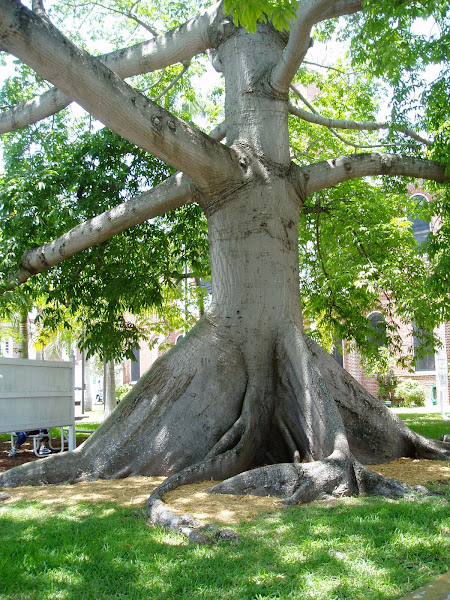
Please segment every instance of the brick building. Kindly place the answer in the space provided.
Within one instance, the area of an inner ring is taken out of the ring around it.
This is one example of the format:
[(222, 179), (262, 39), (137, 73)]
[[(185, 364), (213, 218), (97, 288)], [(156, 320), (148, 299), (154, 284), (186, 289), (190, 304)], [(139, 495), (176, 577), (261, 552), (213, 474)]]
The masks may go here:
[[(439, 386), (438, 359), (443, 357), (446, 363), (448, 373), (448, 361), (450, 354), (450, 323), (447, 323), (440, 328), (440, 337), (443, 343), (443, 348), (437, 353), (431, 353), (418, 361), (413, 371), (398, 366), (394, 367), (392, 372), (393, 376), (399, 379), (411, 379), (421, 384), (425, 390), (426, 406), (432, 406), (432, 397), (436, 400), (440, 385)], [(359, 355), (355, 350), (349, 351), (345, 342), (335, 352), (335, 356), (338, 361), (362, 386), (374, 396), (378, 396), (378, 380), (374, 377), (368, 377), (364, 372)], [(409, 325), (402, 325), (400, 331), (403, 342), (404, 354), (410, 354), (414, 352), (414, 342), (413, 327)], [(447, 377), (444, 393), (444, 399), (446, 410), (450, 410), (449, 402), (450, 388)]]
[[(433, 397), (437, 406), (440, 406), (440, 394), (442, 392), (445, 410), (450, 410), (449, 402), (450, 392), (448, 377), (450, 350), (450, 323), (444, 323), (435, 333), (442, 343), (443, 347), (437, 353), (430, 351), (425, 357), (418, 359), (413, 371), (398, 366), (393, 368), (392, 375), (399, 379), (411, 379), (421, 384), (425, 390), (426, 406), (433, 406)], [(359, 355), (356, 351), (349, 351), (345, 343), (334, 352), (335, 357), (346, 370), (374, 396), (378, 396), (378, 383), (376, 378), (367, 376), (364, 372)], [(403, 356), (413, 356), (419, 339), (420, 332), (415, 331), (413, 323), (406, 324), (400, 323), (400, 334), (402, 341), (402, 347), (401, 352)], [(428, 235), (439, 227), (437, 218), (432, 218), (430, 223), (420, 219), (412, 219), (413, 233), (418, 243), (422, 242)], [(409, 188), (411, 195), (419, 200), (426, 199), (432, 202), (432, 197), (417, 188)], [(375, 325), (384, 319), (382, 312), (375, 311), (367, 315), (368, 319)]]
[(128, 360), (123, 363), (123, 383), (130, 383), (134, 384), (144, 372), (146, 372), (155, 361), (160, 356), (169, 348), (177, 343), (185, 336), (181, 330), (172, 332), (165, 336), (161, 335), (156, 335), (148, 342), (141, 342), (139, 348), (134, 350), (135, 360)]

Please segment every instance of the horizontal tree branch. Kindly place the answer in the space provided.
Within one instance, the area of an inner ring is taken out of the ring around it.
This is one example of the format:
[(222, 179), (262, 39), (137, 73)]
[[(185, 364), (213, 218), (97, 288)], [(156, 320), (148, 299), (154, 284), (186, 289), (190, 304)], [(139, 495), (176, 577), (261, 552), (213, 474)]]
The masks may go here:
[[(221, 15), (219, 3), (212, 6), (201, 15), (173, 30), (162, 34), (151, 40), (134, 45), (128, 48), (112, 52), (97, 58), (122, 78), (126, 78), (165, 68), (173, 64), (189, 61), (196, 55), (206, 51), (214, 45), (213, 35), (215, 22)], [(74, 99), (57, 89), (53, 88), (39, 97), (0, 113), (0, 134), (19, 129), (52, 115), (66, 107)]]
[(391, 154), (372, 153), (349, 155), (313, 164), (305, 167), (293, 166), (291, 171), (298, 188), (305, 196), (350, 180), (363, 177), (380, 175), (414, 177), (418, 179), (432, 180), (438, 183), (443, 183), (450, 180), (450, 173), (446, 172), (446, 166), (434, 161)]
[(192, 126), (163, 109), (127, 84), (102, 63), (74, 45), (49, 23), (39, 18), (15, 0), (2, 0), (0, 11), (0, 45), (25, 62), (39, 74), (72, 97), (91, 114), (115, 132), (144, 150), (148, 151), (192, 178), (201, 188), (212, 184), (220, 185), (234, 172), (237, 166), (233, 151), (204, 134)]
[(332, 5), (325, 9), (321, 16), (321, 20), (324, 20), (341, 17), (341, 16), (350, 15), (354, 14), (363, 10), (363, 0), (338, 0)]
[(226, 124), (224, 120), (223, 122), (217, 125), (208, 135), (217, 141), (219, 141), (223, 140), (226, 136)]
[(21, 285), (32, 276), (48, 269), (60, 263), (81, 251), (104, 242), (116, 234), (138, 224), (189, 203), (195, 201), (195, 189), (191, 179), (180, 173), (176, 173), (153, 189), (115, 207), (77, 226), (58, 238), (42, 246), (27, 250), (22, 257), (19, 270), (8, 280), (0, 286), (0, 292), (12, 290)]
[(69, 105), (72, 101), (71, 99), (56, 88), (53, 88), (38, 97), (24, 103), (12, 107), (0, 113), (0, 135), (17, 130), (23, 127), (30, 125), (59, 112)]
[(289, 102), (289, 112), (293, 115), (298, 117), (308, 122), (324, 126), (331, 129), (332, 128), (361, 131), (374, 131), (386, 129), (391, 129), (400, 132), (425, 145), (432, 145), (433, 142), (425, 138), (408, 128), (387, 122), (360, 121), (334, 119), (320, 115), (316, 112), (312, 113), (294, 105)]

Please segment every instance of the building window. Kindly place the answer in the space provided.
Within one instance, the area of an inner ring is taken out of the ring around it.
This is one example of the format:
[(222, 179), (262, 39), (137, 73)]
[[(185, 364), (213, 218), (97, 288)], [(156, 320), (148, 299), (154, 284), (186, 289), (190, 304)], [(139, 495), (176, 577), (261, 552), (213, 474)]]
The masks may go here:
[(184, 338), (184, 334), (183, 336), (182, 334), (178, 336), (175, 343), (177, 344)]
[(368, 318), (371, 324), (371, 335), (369, 336), (369, 340), (380, 347), (387, 344), (387, 339), (386, 322), (384, 317), (382, 313), (377, 311), (370, 314)]
[(134, 348), (133, 350), (134, 360), (131, 360), (131, 381), (137, 381), (140, 377), (140, 349), (138, 348)]
[(344, 367), (343, 352), (343, 347), (342, 340), (337, 340), (334, 346), (331, 354), (338, 364), (342, 367)]
[[(431, 371), (435, 371), (435, 355), (434, 350), (430, 344), (425, 350), (425, 355), (416, 359), (415, 368), (415, 372)], [(413, 345), (414, 355), (418, 354), (416, 349), (420, 346), (423, 346), (424, 338), (423, 330), (418, 329), (413, 323)]]
[[(430, 232), (430, 223), (424, 219), (418, 218), (414, 218), (410, 215), (409, 219), (412, 224), (412, 228), (414, 237), (417, 243), (420, 244), (426, 240)], [(428, 202), (427, 198), (421, 194), (413, 195), (413, 199), (416, 201), (417, 205), (424, 202)]]
[(0, 355), (6, 357), (12, 357), (13, 351), (13, 345), (11, 342), (11, 338), (4, 338), (4, 340), (1, 344), (0, 351)]

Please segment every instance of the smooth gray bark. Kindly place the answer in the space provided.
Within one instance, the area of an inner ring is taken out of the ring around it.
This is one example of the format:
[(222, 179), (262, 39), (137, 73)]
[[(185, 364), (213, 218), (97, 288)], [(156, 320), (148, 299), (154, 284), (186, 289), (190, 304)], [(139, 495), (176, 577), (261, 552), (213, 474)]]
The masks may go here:
[[(98, 57), (105, 65), (120, 77), (125, 78), (162, 69), (178, 62), (185, 62), (214, 45), (210, 37), (215, 30), (214, 24), (221, 14), (220, 3), (214, 5), (196, 18), (176, 29), (159, 35), (154, 39)], [(60, 111), (72, 102), (73, 98), (66, 95), (59, 89), (53, 88), (40, 96), (23, 104), (15, 106), (3, 111), (0, 115), (0, 134), (15, 130), (43, 119)]]
[[(378, 401), (373, 398), (303, 333), (299, 288), (298, 239), (299, 213), (306, 194), (364, 175), (415, 175), (443, 181), (447, 178), (443, 165), (382, 154), (342, 157), (301, 168), (291, 164), (289, 152), (288, 112), (288, 87), (293, 68), (289, 61), (301, 61), (314, 20), (359, 9), (359, 2), (308, 0), (290, 42), (269, 25), (260, 25), (252, 36), (226, 20), (216, 29), (217, 61), (224, 73), (226, 88), (225, 118), (228, 147), (176, 125), (173, 143), (167, 143), (165, 131), (157, 140), (144, 108), (137, 118), (128, 103), (124, 108), (117, 100), (130, 93), (114, 76), (109, 80), (118, 85), (115, 118), (144, 128), (139, 137), (148, 137), (145, 145), (164, 158), (177, 151), (171, 163), (184, 166), (193, 179), (183, 199), (175, 193), (175, 205), (195, 199), (202, 207), (208, 220), (213, 296), (212, 305), (185, 339), (155, 363), (94, 435), (76, 451), (23, 466), (0, 475), (0, 485), (11, 486), (29, 482), (57, 482), (136, 475), (171, 475), (149, 499), (148, 512), (157, 523), (182, 528), (189, 525), (163, 508), (162, 495), (177, 486), (202, 479), (225, 479), (238, 475), (214, 491), (269, 493), (283, 496), (289, 503), (309, 501), (324, 494), (384, 493), (396, 497), (410, 492), (408, 487), (375, 475), (362, 465), (401, 457), (450, 458), (450, 445), (413, 434)], [(53, 83), (62, 84), (97, 114), (98, 90), (108, 89), (106, 68), (87, 59), (87, 68), (77, 53), (74, 68), (88, 85), (88, 91), (75, 91), (59, 67), (45, 68)], [(9, 31), (6, 39), (26, 57), (31, 52), (30, 63), (41, 69), (44, 54), (26, 47), (27, 32), (17, 44)], [(111, 233), (103, 223), (89, 244)], [(45, 247), (46, 255), (57, 254), (59, 239), (53, 248)], [(62, 40), (51, 33), (52, 44), (59, 48)], [(157, 210), (169, 208), (161, 197)], [(44, 250), (36, 249), (33, 261)], [(4, 0), (12, 8), (15, 0)]]
[(84, 404), (83, 408), (85, 412), (92, 411), (93, 403), (92, 377), (92, 367), (91, 369), (92, 358), (88, 358), (85, 356), (85, 352), (83, 352), (84, 365), (83, 376), (84, 374), (84, 379), (82, 383), (84, 387)]

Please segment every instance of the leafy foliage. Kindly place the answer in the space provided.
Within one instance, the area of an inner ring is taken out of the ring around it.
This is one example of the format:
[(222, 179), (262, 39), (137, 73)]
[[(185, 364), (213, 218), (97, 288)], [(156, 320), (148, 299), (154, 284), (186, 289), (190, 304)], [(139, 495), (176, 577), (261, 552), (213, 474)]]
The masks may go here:
[(411, 379), (406, 379), (399, 382), (395, 389), (395, 394), (401, 402), (403, 406), (415, 406), (419, 407), (425, 405), (425, 391), (422, 385), (418, 382)]
[[(176, 308), (176, 299), (182, 296), (179, 286), (187, 270), (199, 276), (208, 274), (208, 255), (206, 247), (206, 226), (198, 206), (187, 206), (164, 217), (146, 222), (116, 236), (107, 242), (78, 254), (51, 271), (36, 278), (21, 289), (2, 297), (3, 305), (8, 311), (26, 295), (35, 300), (45, 298), (40, 318), (42, 327), (56, 331), (63, 322), (67, 328), (72, 327), (75, 314), (84, 322), (84, 335), (79, 345), (107, 357), (130, 355), (131, 349), (139, 339), (164, 326), (179, 326), (182, 321), (181, 310)], [(71, 131), (62, 121), (58, 127), (44, 124), (24, 137), (20, 135), (6, 149), (7, 176), (2, 179), (0, 191), (0, 209), (3, 219), (3, 235), (1, 243), (5, 259), (1, 275), (5, 277), (17, 266), (24, 250), (58, 236), (77, 224), (128, 199), (139, 191), (156, 184), (170, 173), (167, 167), (106, 129), (95, 132), (82, 131), (71, 139)], [(138, 317), (154, 309), (160, 311), (168, 303), (174, 307), (165, 311), (166, 320), (157, 319), (152, 329), (147, 325), (149, 317)], [(36, 174), (39, 181), (36, 194)]]
[(120, 402), (132, 388), (131, 384), (124, 384), (120, 385), (116, 385), (116, 396), (117, 402)]
[(414, 201), (408, 199), (407, 193), (393, 193), (382, 185), (353, 181), (322, 192), (308, 199), (301, 217), (300, 239), (301, 283), (306, 321), (310, 323), (310, 334), (330, 349), (335, 339), (353, 340), (366, 357), (386, 361), (389, 357), (375, 339), (367, 315), (377, 309), (385, 315), (387, 341), (391, 348), (400, 351), (402, 342), (399, 331), (402, 322), (414, 321), (419, 328), (431, 332), (447, 307), (446, 297), (438, 296), (435, 300), (435, 310), (430, 310), (428, 290), (429, 283), (433, 276), (433, 263), (422, 258), (413, 235), (409, 216), (415, 208)]
[(257, 23), (260, 22), (271, 22), (277, 30), (289, 30), (290, 22), (295, 18), (298, 5), (298, 0), (248, 0), (244, 3), (239, 0), (225, 0), (224, 5), (224, 12), (227, 14), (232, 14), (234, 22), (237, 26), (244, 26), (250, 32), (255, 32)]
[[(366, 314), (375, 309), (385, 313), (387, 341), (391, 348), (400, 348), (399, 322), (413, 320), (422, 331), (432, 331), (440, 320), (449, 319), (450, 228), (448, 187), (428, 186), (434, 201), (418, 208), (409, 201), (404, 181), (352, 181), (306, 199), (300, 223), (300, 270), (305, 320), (312, 336), (330, 350), (336, 338), (351, 339), (377, 368), (391, 360), (389, 352), (373, 342)], [(328, 42), (335, 35), (342, 45), (342, 58), (321, 68), (304, 63), (294, 83), (321, 115), (339, 119), (372, 120), (388, 106), (393, 121), (435, 137), (429, 150), (389, 129), (384, 133), (338, 132), (291, 117), (290, 126), (293, 160), (301, 165), (371, 148), (425, 157), (448, 163), (450, 145), (448, 109), (450, 32), (447, 1), (423, 0), (393, 3), (386, 0), (367, 1), (363, 12), (345, 19), (327, 21), (316, 28), (314, 39)], [(168, 326), (178, 327), (186, 316), (179, 307), (185, 273), (207, 278), (209, 272), (205, 220), (198, 208), (191, 205), (164, 217), (142, 224), (76, 256), (48, 273), (30, 280), (26, 286), (2, 298), (0, 307), (6, 315), (22, 305), (41, 301), (41, 324), (54, 329), (61, 323), (73, 328), (76, 317), (84, 322), (83, 345), (111, 357), (130, 353), (138, 338)], [(25, 249), (57, 237), (75, 225), (161, 181), (171, 172), (164, 164), (86, 119), (75, 119), (70, 110), (4, 139), (5, 174), (0, 181), (1, 246), (3, 258), (0, 280), (14, 272)], [(211, 3), (207, 0), (136, 2), (125, 0), (80, 3), (70, 0), (50, 4), (50, 17), (75, 42), (97, 53), (133, 44), (186, 21)], [(161, 104), (173, 111), (177, 105), (183, 118), (191, 121), (196, 110), (215, 124), (221, 115), (219, 91), (208, 101), (201, 100), (190, 76), (203, 72), (202, 62), (195, 62), (174, 88), (169, 85), (184, 67), (177, 64), (163, 71), (133, 78), (131, 83), (154, 99), (162, 94)], [(288, 29), (298, 7), (297, 0), (225, 0), (224, 9), (237, 23), (254, 32), (258, 21), (272, 21), (277, 30)], [(26, 100), (48, 88), (28, 67), (17, 64), (18, 74), (5, 80), (0, 99), (7, 106)], [(414, 240), (409, 219), (418, 209), (422, 218), (440, 222), (428, 240), (418, 248)], [(148, 312), (156, 311), (149, 326)], [(434, 299), (431, 311), (428, 298)]]
[[(37, 276), (15, 291), (4, 295), (0, 302), (0, 314), (10, 318), (24, 303), (29, 308), (39, 304), (40, 344), (50, 343), (54, 331), (77, 331), (79, 347), (108, 358), (130, 357), (137, 342), (160, 332), (189, 326), (194, 318), (191, 309), (199, 292), (194, 289), (187, 304), (182, 287), (186, 275), (208, 278), (209, 266), (205, 220), (198, 207), (188, 206), (166, 216), (144, 223), (76, 256), (49, 272)], [(3, 136), (4, 175), (0, 176), (0, 213), (2, 220), (0, 239), (3, 261), (0, 267), (0, 280), (5, 280), (16, 271), (25, 249), (38, 246), (61, 235), (76, 225), (158, 184), (172, 171), (157, 159), (126, 142), (88, 117), (81, 117), (70, 108), (53, 117), (21, 131)], [(73, 39), (85, 48), (80, 35), (80, 24), (84, 23), (83, 36), (88, 32), (89, 49), (95, 52), (96, 43), (104, 39), (105, 22), (118, 25), (110, 28), (110, 50), (127, 44), (132, 31), (135, 41), (148, 37), (149, 30), (138, 23), (150, 25), (153, 18), (161, 28), (176, 26), (187, 18), (190, 10), (204, 6), (200, 1), (180, 7), (176, 2), (168, 9), (157, 2), (148, 7), (143, 4), (113, 1), (82, 6), (72, 2), (52, 3), (49, 16)], [(183, 109), (185, 101), (195, 97), (190, 77), (202, 72), (204, 66), (198, 62), (172, 87), (173, 79), (183, 71), (183, 65), (175, 65), (162, 71), (133, 78), (133, 85), (152, 97), (161, 97), (165, 107), (172, 110), (179, 104), (187, 121), (193, 117)], [(48, 86), (27, 67), (17, 63), (17, 73), (5, 80), (1, 93), (1, 101), (5, 106), (20, 103), (46, 90)]]
[[(345, 29), (341, 28), (341, 37), (347, 40), (351, 38), (351, 51), (352, 63), (355, 68), (365, 67), (391, 87), (392, 98), (390, 108), (391, 116), (394, 121), (421, 128), (430, 134), (442, 136), (442, 125), (448, 121), (447, 101), (448, 97), (449, 73), (448, 62), (449, 58), (450, 22), (448, 11), (448, 3), (444, 0), (414, 0), (407, 2), (394, 3), (387, 0), (365, 1), (365, 10), (351, 18)], [(449, 162), (447, 153), (444, 162)]]

